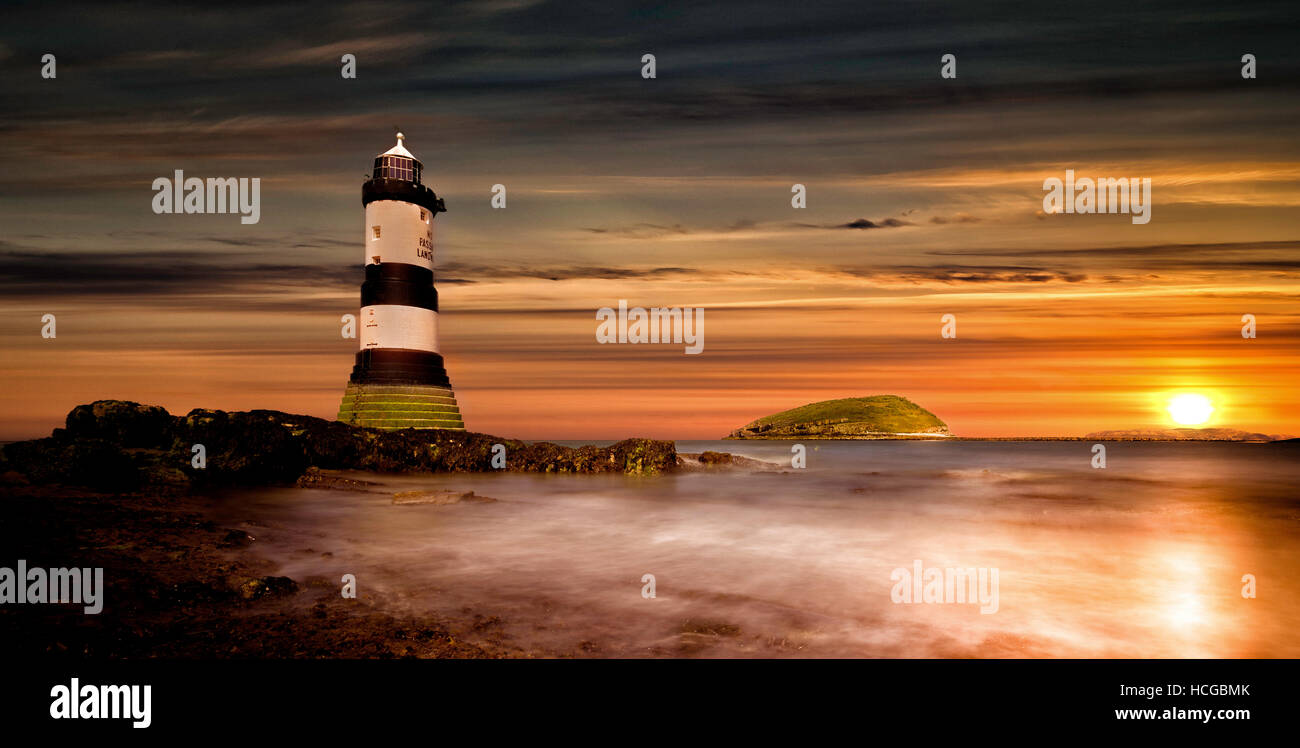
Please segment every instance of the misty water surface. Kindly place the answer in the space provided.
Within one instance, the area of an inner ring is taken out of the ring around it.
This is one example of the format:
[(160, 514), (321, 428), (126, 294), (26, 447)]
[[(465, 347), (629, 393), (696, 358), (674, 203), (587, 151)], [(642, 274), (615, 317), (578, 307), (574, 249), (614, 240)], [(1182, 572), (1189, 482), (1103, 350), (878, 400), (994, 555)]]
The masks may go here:
[[(649, 478), (509, 474), (414, 476), (355, 474), (381, 484), (370, 493), (317, 489), (266, 490), (227, 497), (215, 510), (223, 523), (246, 528), (259, 539), (253, 548), (296, 580), (356, 574), (362, 598), (395, 612), (474, 613), (497, 617), (509, 643), (542, 654), (579, 652), (599, 656), (1079, 657), (1299, 657), (1300, 509), (1296, 444), (1111, 443), (1106, 470), (1091, 468), (1091, 442), (808, 442), (808, 468), (791, 470), (789, 442), (678, 442), (680, 453), (715, 449), (786, 464), (785, 472), (695, 473)], [(982, 615), (979, 604), (898, 604), (891, 601), (891, 571), (919, 560), (927, 567), (997, 568), (997, 612)], [(396, 490), (464, 489), (499, 499), (495, 504), (392, 506)], [(1242, 598), (1243, 574), (1257, 579), (1257, 598)], [(642, 576), (655, 575), (656, 598), (642, 598)]]

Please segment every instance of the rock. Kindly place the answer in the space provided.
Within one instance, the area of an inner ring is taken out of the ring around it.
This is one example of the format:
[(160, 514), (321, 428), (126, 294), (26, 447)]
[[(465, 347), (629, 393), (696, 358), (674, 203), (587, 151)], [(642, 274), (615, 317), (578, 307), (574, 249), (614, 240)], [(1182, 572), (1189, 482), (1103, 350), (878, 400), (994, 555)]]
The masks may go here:
[(109, 492), (137, 490), (148, 481), (142, 469), (149, 460), (147, 451), (124, 449), (111, 442), (96, 438), (73, 439), (61, 428), (59, 436), (8, 444), (3, 447), (5, 471), (17, 473), (30, 482), (36, 484), (58, 483), (85, 486)]
[(677, 470), (683, 472), (697, 472), (712, 471), (716, 472), (745, 471), (772, 471), (782, 469), (782, 465), (732, 454), (715, 452), (704, 452), (699, 454), (683, 453), (678, 455)]
[(465, 502), (476, 502), (485, 503), (496, 502), (497, 499), (475, 495), (474, 491), (441, 490), (423, 491), (422, 490), (401, 492), (394, 494), (392, 503), (396, 505), (421, 504), (447, 505)]
[(217, 547), (228, 548), (248, 547), (256, 538), (241, 530), (233, 529), (228, 531), (221, 541), (220, 540)]
[(26, 477), (16, 471), (10, 470), (0, 474), (0, 484), (6, 485), (17, 486), (28, 485), (29, 483)]
[(308, 488), (322, 488), (354, 491), (365, 490), (369, 487), (380, 485), (376, 482), (354, 479), (332, 474), (314, 466), (309, 468), (298, 479), (295, 484), (297, 487)]
[(299, 589), (297, 583), (288, 577), (278, 576), (268, 576), (260, 578), (251, 578), (239, 580), (236, 586), (237, 591), (241, 598), (248, 600), (254, 600), (286, 596), (296, 593)]
[(164, 408), (144, 405), (129, 401), (104, 400), (74, 407), (65, 420), (67, 434), (75, 439), (101, 439), (125, 448), (162, 448), (170, 445), (173, 419)]
[[(271, 411), (227, 412), (217, 410), (195, 409), (176, 422), (172, 457), (180, 464), (193, 483), (227, 485), (292, 485), (310, 464), (302, 438), (284, 425), (284, 414)], [(197, 469), (191, 465), (192, 446), (201, 443), (206, 450), (206, 467)]]
[(622, 472), (629, 474), (651, 475), (672, 470), (676, 464), (676, 451), (674, 443), (665, 441), (640, 438), (621, 441), (610, 447), (616, 463), (620, 460), (625, 464)]

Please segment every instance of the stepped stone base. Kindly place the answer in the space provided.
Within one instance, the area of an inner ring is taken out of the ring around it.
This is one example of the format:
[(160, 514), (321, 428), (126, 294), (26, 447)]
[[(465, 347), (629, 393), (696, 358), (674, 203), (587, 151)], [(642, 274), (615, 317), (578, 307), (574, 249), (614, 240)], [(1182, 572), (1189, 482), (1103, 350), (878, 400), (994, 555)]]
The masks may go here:
[(349, 382), (340, 406), (337, 420), (351, 425), (389, 430), (408, 428), (427, 429), (466, 430), (452, 389), (448, 387), (421, 385), (391, 385), (361, 384)]

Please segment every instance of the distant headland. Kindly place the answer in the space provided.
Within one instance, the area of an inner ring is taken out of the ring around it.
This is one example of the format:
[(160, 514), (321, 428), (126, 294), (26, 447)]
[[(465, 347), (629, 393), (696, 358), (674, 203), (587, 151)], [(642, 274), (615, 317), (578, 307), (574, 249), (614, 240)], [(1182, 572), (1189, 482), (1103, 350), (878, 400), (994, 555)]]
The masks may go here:
[(1289, 440), (1289, 436), (1277, 434), (1266, 434), (1230, 428), (1213, 427), (1209, 428), (1151, 428), (1101, 431), (1087, 434), (1084, 439), (1103, 441), (1224, 441), (1247, 442), (1268, 442)]

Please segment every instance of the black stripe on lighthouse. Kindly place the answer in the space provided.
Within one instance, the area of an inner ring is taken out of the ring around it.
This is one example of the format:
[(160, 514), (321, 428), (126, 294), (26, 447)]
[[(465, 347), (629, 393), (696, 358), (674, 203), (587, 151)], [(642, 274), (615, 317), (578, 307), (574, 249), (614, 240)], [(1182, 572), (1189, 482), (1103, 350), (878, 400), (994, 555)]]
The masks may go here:
[(439, 353), (394, 349), (368, 349), (357, 352), (350, 382), (370, 384), (417, 384), (450, 387), (449, 379), (445, 369), (443, 357)]
[(376, 176), (363, 184), (363, 206), (379, 200), (397, 200), (420, 206), (435, 214), (446, 211), (445, 202), (426, 186), (413, 182)]
[(437, 293), (433, 285), (434, 276), (431, 270), (419, 266), (401, 263), (381, 263), (367, 265), (365, 269), (365, 280), (361, 287), (361, 307), (380, 305), (397, 305), (421, 308), (436, 312), (438, 308)]

